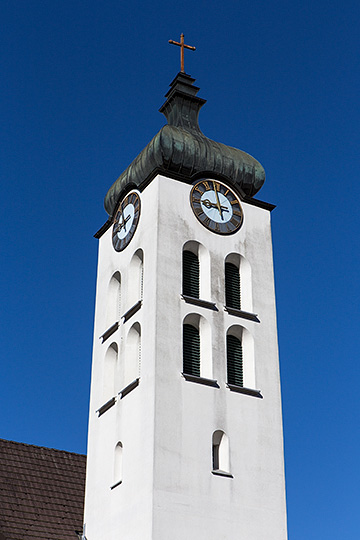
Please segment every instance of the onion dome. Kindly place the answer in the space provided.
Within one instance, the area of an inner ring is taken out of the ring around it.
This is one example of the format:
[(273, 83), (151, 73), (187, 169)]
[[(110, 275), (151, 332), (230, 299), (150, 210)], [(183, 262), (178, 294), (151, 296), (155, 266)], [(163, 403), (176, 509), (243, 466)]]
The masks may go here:
[(164, 114), (168, 122), (155, 136), (114, 183), (109, 190), (105, 198), (105, 210), (112, 216), (120, 199), (127, 190), (135, 188), (141, 190), (158, 174), (163, 174), (186, 183), (191, 183), (197, 178), (210, 176), (226, 182), (233, 187), (245, 198), (253, 197), (263, 185), (265, 178), (265, 172), (261, 164), (248, 154), (240, 150), (212, 140), (208, 138), (201, 132), (198, 122), (199, 110), (207, 101), (197, 96), (199, 88), (193, 85), (195, 79), (180, 71), (170, 85), (170, 89), (166, 95), (166, 101), (159, 110)]

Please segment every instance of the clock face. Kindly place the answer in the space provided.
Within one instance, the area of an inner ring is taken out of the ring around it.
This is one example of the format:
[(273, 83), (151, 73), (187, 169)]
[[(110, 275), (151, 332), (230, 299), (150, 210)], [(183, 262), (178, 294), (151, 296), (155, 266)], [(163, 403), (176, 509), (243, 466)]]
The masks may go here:
[(120, 203), (116, 213), (113, 227), (112, 240), (114, 249), (119, 252), (125, 249), (133, 237), (137, 227), (140, 215), (140, 208), (141, 204), (139, 195), (135, 192), (131, 192)]
[(243, 212), (239, 200), (232, 190), (225, 185), (215, 180), (207, 179), (198, 182), (193, 186), (190, 195), (191, 206), (198, 220), (206, 227), (210, 230), (216, 233), (226, 235), (235, 233), (239, 230), (243, 222)]

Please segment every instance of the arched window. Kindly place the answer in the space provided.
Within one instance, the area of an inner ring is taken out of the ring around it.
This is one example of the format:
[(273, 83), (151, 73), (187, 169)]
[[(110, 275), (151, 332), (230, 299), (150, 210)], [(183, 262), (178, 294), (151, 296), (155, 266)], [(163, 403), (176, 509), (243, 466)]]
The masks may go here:
[(252, 313), (252, 293), (251, 270), (250, 264), (241, 254), (231, 253), (225, 258), (225, 305), (229, 308), (246, 311)]
[(231, 334), (227, 334), (227, 383), (235, 385), (242, 387), (244, 386), (243, 381), (243, 349), (241, 340), (237, 337)]
[(200, 290), (200, 273), (199, 260), (197, 255), (191, 251), (187, 250), (183, 250), (183, 286), (182, 290), (184, 295), (189, 296), (195, 298), (199, 298)]
[(208, 250), (200, 243), (193, 241), (187, 241), (183, 247), (182, 274), (182, 291), (183, 295), (188, 297), (211, 301), (210, 270), (210, 256)]
[(143, 299), (143, 289), (144, 267), (144, 257), (142, 249), (138, 249), (135, 253), (132, 258), (129, 266), (128, 289), (128, 296), (127, 303), (129, 309), (138, 302)]
[(120, 320), (121, 312), (121, 277), (120, 272), (116, 271), (113, 275), (109, 283), (107, 301), (106, 326), (107, 329), (116, 322)]
[(213, 472), (220, 472), (229, 474), (230, 472), (229, 440), (226, 434), (222, 430), (218, 430), (213, 433), (212, 440), (212, 468)]
[(116, 387), (116, 374), (117, 370), (118, 350), (118, 345), (115, 343), (111, 343), (106, 352), (104, 360), (103, 373), (103, 402), (105, 402), (114, 396), (115, 396), (117, 390)]
[(235, 264), (231, 262), (225, 262), (225, 286), (226, 306), (231, 308), (241, 310), (241, 300), (240, 277), (240, 271), (239, 267)]
[(227, 329), (226, 338), (227, 375), (227, 384), (239, 387), (244, 387), (248, 389), (255, 389), (255, 369), (254, 346), (254, 342), (253, 337), (247, 329), (239, 325), (234, 325)]
[(183, 372), (187, 374), (200, 377), (200, 336), (199, 329), (190, 324), (183, 324)]
[(141, 329), (140, 324), (136, 322), (130, 329), (127, 336), (125, 353), (124, 364), (124, 387), (131, 383), (140, 376), (141, 350)]
[(112, 489), (122, 483), (123, 475), (123, 446), (121, 442), (118, 442), (116, 445), (114, 455), (114, 472)]
[(211, 379), (212, 375), (212, 357), (211, 328), (209, 322), (202, 316), (193, 313), (186, 316), (183, 322), (183, 373), (189, 375)]

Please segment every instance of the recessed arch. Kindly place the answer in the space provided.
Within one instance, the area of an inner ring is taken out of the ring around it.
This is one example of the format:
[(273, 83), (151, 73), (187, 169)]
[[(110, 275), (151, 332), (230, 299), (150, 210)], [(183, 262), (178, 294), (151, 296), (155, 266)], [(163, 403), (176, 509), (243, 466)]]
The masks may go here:
[(230, 472), (230, 456), (229, 441), (228, 437), (224, 431), (220, 430), (216, 430), (212, 436), (212, 470), (216, 472), (223, 472), (229, 474)]
[(112, 276), (109, 282), (108, 288), (106, 310), (106, 328), (108, 328), (116, 322), (120, 320), (121, 312), (121, 275), (119, 271), (116, 271)]
[(143, 299), (144, 287), (143, 288), (144, 272), (144, 252), (140, 247), (133, 255), (129, 265), (128, 272), (128, 293), (127, 304), (129, 308), (136, 304), (138, 301)]
[(252, 302), (252, 292), (251, 269), (249, 261), (243, 256), (237, 253), (229, 253), (225, 259), (225, 306), (249, 312), (253, 311)]
[(127, 335), (126, 342), (124, 364), (124, 386), (126, 386), (136, 379), (140, 377), (141, 353), (141, 325), (137, 322), (132, 325)]
[(118, 347), (117, 343), (113, 342), (107, 349), (105, 354), (103, 368), (103, 402), (105, 402), (112, 398), (116, 393), (116, 381), (118, 358)]
[(233, 325), (227, 329), (226, 336), (226, 348), (227, 370), (227, 383), (248, 388), (255, 388), (255, 370), (254, 347), (254, 342), (252, 334), (246, 328), (239, 325)]
[(211, 297), (210, 268), (210, 254), (206, 247), (196, 241), (189, 241), (184, 244), (183, 249), (183, 294), (185, 295), (210, 301)]
[(212, 352), (211, 327), (206, 318), (198, 314), (193, 313), (187, 315), (183, 321), (183, 372), (190, 375), (199, 376), (206, 378), (212, 378)]
[(122, 442), (119, 441), (115, 446), (114, 457), (113, 480), (113, 486), (111, 487), (115, 487), (121, 483), (122, 483), (123, 477), (123, 446)]

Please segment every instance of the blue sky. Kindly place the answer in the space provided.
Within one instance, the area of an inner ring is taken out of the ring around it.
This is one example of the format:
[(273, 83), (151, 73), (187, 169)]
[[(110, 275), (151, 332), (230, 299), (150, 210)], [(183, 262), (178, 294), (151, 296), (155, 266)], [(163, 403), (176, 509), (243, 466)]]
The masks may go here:
[(0, 166), (2, 183), (1, 212), (2, 243), (1, 288), (2, 376), (0, 380), (0, 437), (85, 453), (97, 251), (94, 233), (106, 220), (102, 199), (112, 183), (166, 121), (158, 111), (170, 82), (179, 70), (179, 49), (166, 43), (184, 32), (186, 42), (197, 47), (196, 52), (186, 52), (185, 67), (201, 88), (199, 95), (208, 100), (200, 114), (200, 125), (206, 136), (247, 151), (262, 163), (268, 176), (258, 198), (278, 205), (272, 215), (284, 421), (289, 533), (290, 540), (342, 540), (358, 537), (359, 525), (359, 362), (359, 200), (359, 30), (360, 3), (353, 1), (334, 2), (274, 1), (172, 2), (139, 0), (132, 2), (64, 0), (3, 1), (1, 20), (2, 80)]

